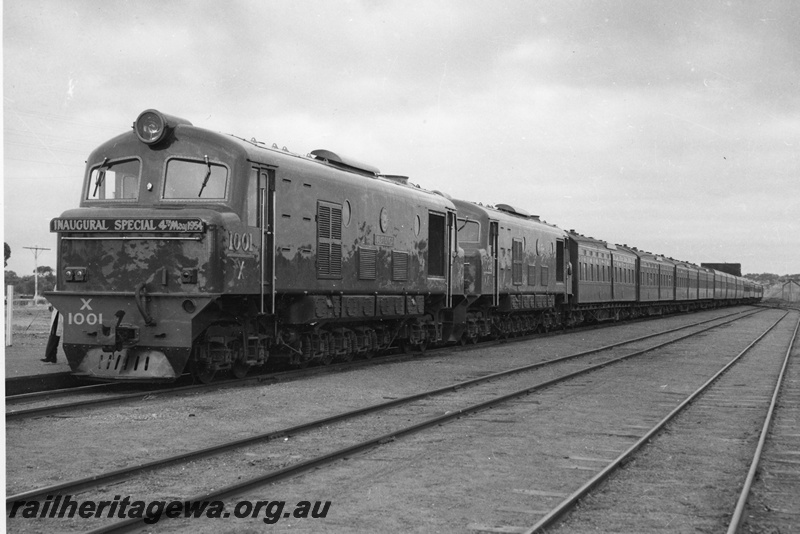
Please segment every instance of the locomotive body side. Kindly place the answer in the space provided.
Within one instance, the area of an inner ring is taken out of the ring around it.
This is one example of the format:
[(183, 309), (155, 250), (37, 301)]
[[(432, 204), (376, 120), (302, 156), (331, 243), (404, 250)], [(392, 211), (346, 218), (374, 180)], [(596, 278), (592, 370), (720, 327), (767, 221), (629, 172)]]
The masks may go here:
[(468, 304), (468, 338), (472, 340), (493, 334), (505, 335), (517, 332), (550, 328), (559, 323), (560, 309), (567, 300), (570, 292), (569, 255), (566, 244), (566, 234), (560, 229), (505, 205), (497, 209), (459, 200), (453, 200), (458, 210), (459, 223), (459, 246), (465, 251), (464, 288)]
[[(311, 358), (325, 358), (328, 351), (342, 352), (353, 337), (381, 338), (380, 347), (384, 347), (398, 336), (401, 327), (412, 326), (411, 345), (440, 341), (456, 334), (441, 327), (444, 322), (452, 323), (452, 317), (443, 317), (453, 306), (453, 298), (463, 294), (463, 260), (458, 253), (455, 231), (455, 207), (446, 197), (396, 181), (344, 171), (323, 162), (294, 158), (285, 162), (274, 171), (275, 209), (274, 294), (266, 299), (273, 299), (275, 320), (284, 327), (285, 342), (291, 346), (301, 339), (301, 346), (294, 347)], [(379, 349), (373, 344), (360, 343), (359, 351)]]

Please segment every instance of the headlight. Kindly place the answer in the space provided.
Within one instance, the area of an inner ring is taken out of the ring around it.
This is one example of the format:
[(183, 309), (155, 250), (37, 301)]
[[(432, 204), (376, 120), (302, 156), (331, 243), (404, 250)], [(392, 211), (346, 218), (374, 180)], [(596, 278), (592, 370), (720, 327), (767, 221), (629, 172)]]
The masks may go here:
[(139, 115), (134, 124), (134, 129), (138, 138), (144, 143), (150, 145), (154, 145), (164, 140), (170, 131), (180, 124), (191, 125), (190, 121), (176, 117), (164, 114), (154, 109), (149, 109), (144, 111)]
[(167, 126), (167, 122), (165, 117), (159, 112), (155, 110), (146, 110), (140, 114), (135, 123), (135, 130), (138, 138), (143, 142), (150, 145), (157, 143), (165, 137)]
[(67, 267), (64, 272), (64, 278), (66, 282), (85, 282), (88, 278), (88, 270), (84, 267)]

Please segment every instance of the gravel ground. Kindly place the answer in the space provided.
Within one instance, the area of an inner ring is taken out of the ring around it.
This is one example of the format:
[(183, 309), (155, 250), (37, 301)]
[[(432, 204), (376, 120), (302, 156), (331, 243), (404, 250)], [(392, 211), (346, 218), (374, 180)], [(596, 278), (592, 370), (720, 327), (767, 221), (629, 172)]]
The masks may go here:
[(5, 378), (70, 371), (63, 351), (59, 345), (56, 364), (44, 363), (40, 361), (44, 356), (49, 333), (51, 314), (46, 305), (18, 307), (13, 311), (12, 345), (4, 348), (5, 364)]
[(787, 345), (797, 318), (784, 322), (715, 383), (712, 388), (672, 422), (631, 462), (611, 480), (592, 494), (579, 509), (571, 514), (552, 532), (563, 533), (610, 532), (725, 532), (727, 528), (749, 468)]
[[(570, 386), (548, 391), (414, 437), (402, 439), (323, 470), (253, 492), (241, 499), (287, 501), (332, 501), (325, 519), (281, 519), (272, 529), (314, 531), (434, 531), (451, 532), (502, 527), (517, 518), (511, 525), (527, 524), (570, 487), (570, 474), (591, 472), (601, 461), (615, 457), (652, 418), (646, 410), (633, 419), (648, 395), (657, 399), (654, 403), (669, 406), (685, 386), (666, 370), (668, 380), (642, 373), (640, 365), (624, 364), (594, 373)], [(174, 453), (282, 427), (503, 369), (551, 358), (706, 317), (730, 312), (722, 310), (489, 347), (447, 351), (416, 361), (387, 364), (299, 381), (150, 401), (58, 417), (48, 417), (7, 426), (7, 493), (11, 493)], [(329, 448), (377, 434), (423, 411), (449, 409), (428, 400), (409, 410), (372, 419), (367, 425), (352, 423), (309, 436), (291, 437), (279, 443), (249, 448), (222, 459), (203, 461), (150, 475), (124, 487), (124, 494), (143, 499), (180, 499), (246, 476), (285, 466)], [(258, 519), (232, 520), (162, 521), (157, 528), (205, 532), (262, 531), (266, 525)], [(687, 381), (700, 372), (693, 364), (710, 364), (705, 357), (677, 352), (664, 360), (681, 359)], [(49, 531), (52, 523), (15, 519), (9, 526), (11, 532)], [(79, 498), (111, 499), (123, 489), (111, 487)], [(59, 522), (59, 530), (86, 530), (90, 521)], [(738, 326), (725, 329), (728, 334), (740, 331)], [(614, 386), (608, 386), (618, 376), (625, 378)]]

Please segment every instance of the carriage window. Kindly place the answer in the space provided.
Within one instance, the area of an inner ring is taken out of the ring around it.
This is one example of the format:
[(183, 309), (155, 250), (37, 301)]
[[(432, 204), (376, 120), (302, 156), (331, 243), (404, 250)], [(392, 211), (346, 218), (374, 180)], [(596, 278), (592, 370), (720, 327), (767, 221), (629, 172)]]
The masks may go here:
[(221, 165), (203, 161), (173, 159), (168, 162), (164, 186), (163, 199), (224, 199), (226, 195), (227, 175), (227, 168)]
[(139, 160), (128, 160), (98, 166), (91, 170), (86, 196), (86, 200), (134, 200), (138, 199), (140, 166)]
[(259, 172), (259, 168), (253, 168), (251, 174), (248, 184), (247, 201), (247, 217), (249, 226), (259, 226), (259, 214), (260, 195), (258, 184)]
[(480, 242), (479, 235), (480, 224), (476, 221), (460, 219), (459, 221), (458, 236), (458, 241), (461, 243), (476, 243)]

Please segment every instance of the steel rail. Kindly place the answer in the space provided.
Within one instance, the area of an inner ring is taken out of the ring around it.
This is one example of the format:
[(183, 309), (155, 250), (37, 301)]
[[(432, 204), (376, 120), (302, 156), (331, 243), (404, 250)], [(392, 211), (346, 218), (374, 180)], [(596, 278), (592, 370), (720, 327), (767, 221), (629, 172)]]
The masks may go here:
[(649, 441), (711, 385), (734, 365), (762, 339), (780, 323), (788, 315), (788, 311), (709, 379), (690, 395), (667, 415), (663, 418), (642, 437), (583, 485), (567, 497), (531, 527), (523, 532), (523, 534), (536, 534), (553, 525), (554, 522), (571, 509), (594, 488), (600, 483), (606, 479), (618, 468)]
[(382, 411), (425, 398), (437, 396), (496, 379), (612, 349), (624, 345), (682, 330), (721, 319), (727, 320), (666, 342), (559, 377), (545, 383), (536, 385), (523, 391), (529, 392), (632, 357), (640, 355), (704, 332), (750, 316), (760, 311), (756, 311), (732, 318), (728, 316), (708, 320), (672, 329), (577, 353), (518, 367), (465, 381), (368, 406), (301, 424), (187, 452), (133, 466), (15, 494), (6, 497), (7, 506), (15, 501), (30, 500), (48, 495), (62, 494), (66, 492), (82, 490), (168, 466), (215, 455), (231, 450), (296, 434), (357, 417)]
[(101, 384), (79, 385), (71, 387), (49, 390), (45, 390), (27, 393), (5, 396), (6, 407), (10, 404), (27, 403), (43, 400), (88, 392), (93, 392), (98, 390), (118, 388), (125, 384), (113, 383), (103, 383)]
[(81, 384), (70, 372), (44, 373), (43, 374), (11, 377), (6, 377), (5, 382), (6, 400), (11, 396), (35, 392), (45, 391), (49, 389), (60, 389)]
[(749, 470), (727, 530), (727, 534), (735, 534), (740, 527), (744, 511), (757, 471), (769, 430), (772, 422), (777, 401), (782, 384), (783, 385), (785, 374), (798, 332), (800, 328), (800, 318), (799, 318), (788, 347), (784, 359), (764, 422), (759, 440)]
[[(655, 347), (651, 347), (545, 381), (526, 388), (440, 415), (423, 421), (305, 461), (218, 489), (218, 490), (188, 498), (183, 502), (193, 502), (219, 500), (239, 494), (249, 489), (282, 480), (387, 443), (398, 439), (467, 415), (481, 412), (496, 405), (501, 404), (544, 388), (651, 351), (737, 320), (734, 318), (719, 324), (710, 326), (703, 329), (669, 341)], [(124, 532), (137, 527), (150, 516), (139, 518), (132, 518), (91, 530), (92, 534), (116, 532)], [(363, 409), (374, 412), (376, 407), (388, 404), (397, 404), (406, 399), (397, 399), (392, 401)], [(460, 383), (440, 389), (447, 390), (454, 390), (464, 386)], [(467, 383), (489, 380), (492, 375), (468, 381)], [(426, 392), (413, 397), (430, 396), (430, 392)]]

